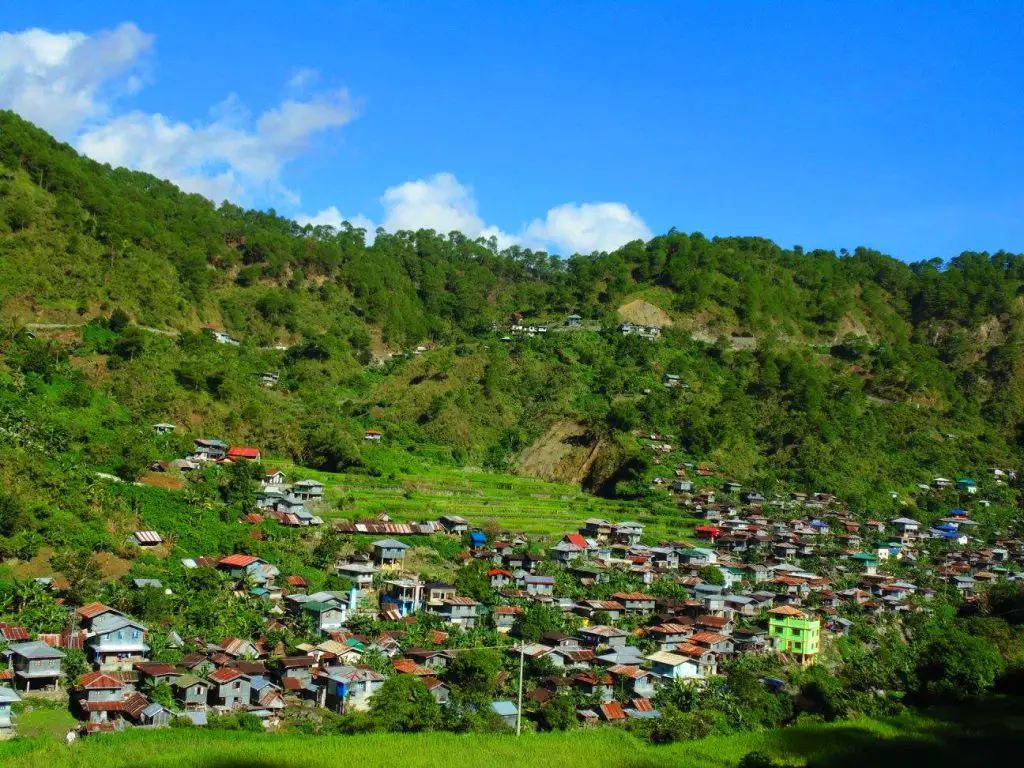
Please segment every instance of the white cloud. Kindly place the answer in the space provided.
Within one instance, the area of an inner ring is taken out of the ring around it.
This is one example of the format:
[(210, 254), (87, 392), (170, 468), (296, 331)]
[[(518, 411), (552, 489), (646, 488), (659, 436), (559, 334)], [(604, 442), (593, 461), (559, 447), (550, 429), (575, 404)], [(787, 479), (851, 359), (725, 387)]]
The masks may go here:
[(314, 68), (303, 67), (296, 70), (287, 82), (288, 89), (294, 92), (303, 92), (308, 88), (320, 80), (320, 72)]
[[(500, 249), (516, 243), (537, 250), (551, 250), (566, 254), (613, 250), (635, 239), (648, 240), (653, 235), (640, 216), (621, 203), (608, 202), (576, 204), (568, 203), (550, 209), (544, 218), (535, 218), (515, 236), (487, 223), (481, 218), (472, 188), (459, 182), (453, 174), (441, 172), (429, 178), (406, 182), (387, 189), (381, 199), (384, 212), (382, 227), (389, 231), (430, 229), (445, 234), (456, 230), (473, 239), (496, 237)], [(334, 205), (312, 216), (299, 216), (299, 223), (326, 224), (338, 227), (345, 218)], [(346, 219), (353, 225), (373, 230), (373, 223), (362, 214)]]
[(36, 28), (17, 33), (0, 32), (0, 103), (61, 138), (68, 139), (84, 122), (107, 116), (114, 98), (139, 90), (143, 81), (139, 71), (143, 56), (152, 46), (153, 38), (129, 22), (92, 36), (77, 32), (53, 33)]
[(295, 205), (299, 198), (280, 183), (280, 173), (286, 163), (301, 154), (311, 136), (326, 129), (340, 127), (353, 119), (355, 111), (348, 93), (342, 90), (316, 96), (305, 102), (289, 100), (260, 116), (253, 127), (247, 113), (234, 97), (211, 110), (211, 120), (192, 125), (157, 114), (132, 112), (82, 132), (77, 143), (81, 150), (98, 161), (142, 170), (172, 181), (187, 191), (196, 192), (218, 202), (225, 199), (241, 202), (280, 199)]
[(567, 203), (548, 210), (545, 219), (535, 219), (523, 230), (524, 243), (553, 243), (566, 252), (589, 253), (595, 251), (610, 251), (634, 240), (649, 240), (653, 235), (642, 218), (622, 203), (610, 202), (594, 203)]
[(330, 226), (340, 230), (342, 225), (346, 221), (355, 228), (363, 228), (366, 232), (366, 244), (372, 244), (376, 236), (376, 226), (372, 220), (362, 214), (347, 217), (343, 216), (336, 206), (331, 206), (311, 216), (305, 215), (300, 215), (295, 218), (300, 225), (309, 224), (313, 226)]
[(151, 48), (154, 38), (129, 22), (91, 36), (77, 31), (56, 33), (33, 29), (18, 33), (0, 33), (0, 106), (9, 108), (77, 146), (79, 150), (101, 162), (142, 170), (168, 179), (188, 191), (202, 194), (217, 202), (227, 199), (246, 204), (282, 201), (295, 206), (299, 197), (280, 182), (282, 168), (304, 152), (312, 135), (347, 124), (357, 115), (355, 104), (345, 89), (304, 95), (317, 76), (315, 70), (298, 70), (287, 85), (293, 96), (254, 119), (234, 95), (212, 108), (207, 119), (189, 123), (157, 113), (133, 111), (110, 117), (114, 99), (142, 88), (141, 59)]
[(385, 212), (382, 227), (388, 231), (431, 229), (443, 234), (458, 231), (472, 239), (496, 237), (501, 248), (515, 242), (515, 238), (496, 227), (486, 225), (477, 212), (477, 204), (471, 187), (463, 186), (453, 174), (441, 172), (427, 179), (412, 181), (388, 188), (381, 199)]

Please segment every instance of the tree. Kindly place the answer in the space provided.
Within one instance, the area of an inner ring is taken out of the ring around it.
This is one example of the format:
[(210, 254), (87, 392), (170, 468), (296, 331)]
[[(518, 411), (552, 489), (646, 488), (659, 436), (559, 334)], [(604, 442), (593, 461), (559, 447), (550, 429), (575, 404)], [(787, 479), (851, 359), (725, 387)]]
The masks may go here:
[(10, 537), (26, 526), (30, 518), (27, 507), (21, 498), (10, 493), (0, 493), (0, 536)]
[(61, 551), (55, 554), (51, 561), (55, 569), (64, 575), (68, 582), (68, 586), (65, 591), (72, 604), (84, 604), (94, 597), (99, 587), (99, 572), (92, 552), (84, 549)]
[(122, 308), (116, 308), (111, 314), (107, 324), (109, 329), (115, 333), (119, 334), (129, 326), (130, 319), (127, 313)]
[(372, 697), (370, 705), (369, 716), (375, 730), (390, 732), (414, 732), (435, 729), (441, 724), (441, 708), (420, 678), (409, 675), (397, 675), (388, 679)]
[(518, 615), (513, 626), (513, 634), (527, 642), (537, 642), (545, 632), (561, 630), (560, 617), (552, 608), (540, 603), (534, 603), (524, 607), (523, 612)]
[(726, 582), (725, 576), (717, 566), (711, 565), (706, 565), (699, 569), (698, 574), (701, 579), (708, 584), (715, 585), (724, 586)]
[(960, 701), (982, 695), (994, 686), (997, 676), (1002, 672), (1004, 664), (996, 648), (988, 641), (951, 628), (943, 632), (929, 641), (922, 650), (917, 670), (920, 695), (929, 700), (946, 701)]
[(494, 601), (495, 595), (487, 575), (488, 564), (480, 559), (468, 564), (459, 570), (455, 577), (454, 584), (459, 594), (467, 596), (484, 603), (490, 603)]
[(458, 652), (448, 667), (447, 678), (462, 694), (475, 698), (489, 697), (493, 692), (501, 666), (500, 658), (495, 651), (488, 649), (476, 649)]
[(575, 728), (577, 724), (577, 718), (574, 699), (570, 696), (565, 694), (559, 694), (554, 697), (538, 711), (537, 716), (538, 723), (543, 731), (563, 731)]

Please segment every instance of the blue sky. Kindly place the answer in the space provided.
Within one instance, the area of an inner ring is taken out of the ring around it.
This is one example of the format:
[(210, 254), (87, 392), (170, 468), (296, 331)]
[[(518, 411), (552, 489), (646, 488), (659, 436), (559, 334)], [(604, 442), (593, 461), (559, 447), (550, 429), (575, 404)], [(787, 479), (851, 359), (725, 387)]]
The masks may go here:
[(607, 247), (671, 227), (714, 235), (759, 235), (806, 248), (870, 246), (907, 260), (952, 256), (964, 249), (1024, 251), (1024, 6), (1017, 2), (799, 3), (295, 3), (53, 3), (36, 1), (0, 14), (0, 105), (15, 108), (98, 159), (148, 169), (197, 191), (325, 223), (347, 218), (368, 227), (449, 226), (559, 252)]

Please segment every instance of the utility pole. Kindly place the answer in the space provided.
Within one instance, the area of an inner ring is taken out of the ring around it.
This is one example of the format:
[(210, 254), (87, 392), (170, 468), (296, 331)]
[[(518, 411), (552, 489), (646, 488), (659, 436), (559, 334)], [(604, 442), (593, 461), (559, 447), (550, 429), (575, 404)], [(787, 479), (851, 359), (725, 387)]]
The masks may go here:
[(524, 665), (524, 648), (525, 638), (521, 638), (520, 651), (519, 681), (518, 692), (517, 715), (517, 721), (516, 730), (517, 738), (521, 733), (521, 718), (523, 695)]

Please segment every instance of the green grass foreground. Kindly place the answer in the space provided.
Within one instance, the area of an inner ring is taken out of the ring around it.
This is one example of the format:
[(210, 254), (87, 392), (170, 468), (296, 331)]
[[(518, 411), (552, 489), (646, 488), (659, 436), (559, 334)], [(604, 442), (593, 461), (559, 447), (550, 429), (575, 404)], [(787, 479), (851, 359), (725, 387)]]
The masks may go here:
[(570, 768), (667, 768), (674, 766), (721, 768), (735, 766), (746, 753), (759, 750), (786, 764), (822, 766), (830, 768), (881, 768), (885, 766), (989, 766), (1003, 763), (1024, 744), (1024, 710), (1018, 702), (999, 700), (981, 705), (881, 720), (863, 719), (826, 724), (814, 723), (779, 730), (746, 733), (658, 747), (642, 742), (623, 731), (607, 728), (551, 734), (527, 734), (519, 739), (509, 735), (459, 735), (443, 733), (342, 736), (299, 736), (192, 730), (131, 731), (121, 734), (92, 737), (69, 747), (49, 739), (22, 740), (0, 745), (0, 765), (39, 768), (70, 766), (113, 768), (296, 768), (308, 766), (353, 765), (362, 768), (428, 768), (448, 766), (468, 768), (554, 766)]

